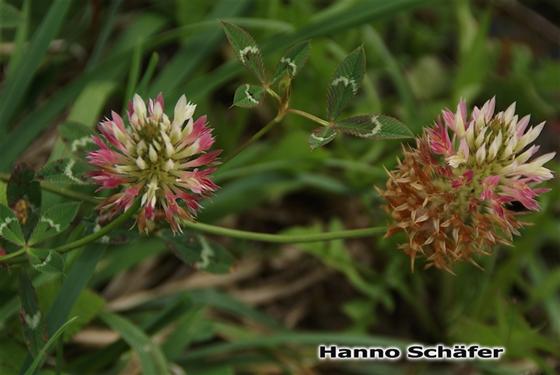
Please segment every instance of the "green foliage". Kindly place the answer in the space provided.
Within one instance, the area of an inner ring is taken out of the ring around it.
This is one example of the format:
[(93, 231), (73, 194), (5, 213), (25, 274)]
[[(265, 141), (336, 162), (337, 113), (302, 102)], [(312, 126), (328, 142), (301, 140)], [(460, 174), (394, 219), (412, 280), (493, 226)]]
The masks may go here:
[(303, 41), (289, 48), (281, 58), (276, 68), (272, 82), (275, 82), (285, 76), (289, 77), (289, 79), (293, 79), (301, 70), (307, 61), (309, 55), (310, 45), (310, 41)]
[(413, 134), (403, 123), (396, 119), (388, 116), (371, 114), (373, 115), (365, 115), (357, 116), (346, 119), (340, 120), (335, 123), (335, 128), (341, 132), (350, 134), (361, 138), (390, 139), (397, 139), (412, 138)]
[(22, 245), (25, 241), (23, 232), (18, 220), (14, 213), (7, 207), (3, 205), (0, 205), (0, 236), (3, 238), (16, 244)]
[(161, 234), (165, 239), (168, 247), (178, 258), (187, 264), (203, 271), (215, 273), (225, 273), (229, 271), (233, 261), (232, 255), (222, 246), (217, 243), (210, 241), (203, 236), (189, 233), (181, 236), (175, 236), (168, 233)]
[(323, 146), (329, 143), (334, 140), (337, 134), (336, 130), (333, 126), (323, 127), (317, 128), (310, 134), (308, 142), (311, 149), (315, 149), (319, 147)]
[(327, 116), (330, 121), (335, 120), (353, 97), (357, 94), (362, 82), (365, 71), (365, 53), (363, 47), (359, 47), (348, 55), (337, 68), (328, 88), (327, 100), (328, 104), (327, 109)]
[[(140, 367), (143, 373), (227, 374), (250, 373), (454, 374), (458, 371), (483, 374), (556, 373), (560, 348), (560, 274), (558, 268), (560, 188), (554, 179), (540, 201), (542, 210), (521, 218), (534, 223), (513, 240), (514, 247), (496, 247), (491, 255), (479, 260), (485, 271), (459, 265), (454, 276), (418, 269), (411, 274), (407, 257), (396, 249), (402, 238), (369, 238), (302, 244), (270, 244), (187, 230), (175, 237), (159, 226), (155, 237), (138, 236), (128, 220), (118, 231), (67, 253), (53, 250), (90, 234), (98, 223), (94, 197), (104, 198), (89, 183), (85, 153), (94, 148), (91, 139), (96, 124), (114, 110), (126, 118), (126, 106), (133, 92), (152, 96), (162, 91), (171, 116), (173, 103), (183, 93), (207, 115), (223, 157), (214, 177), (221, 189), (203, 202), (198, 221), (228, 228), (306, 237), (318, 232), (386, 225), (382, 201), (372, 187), (386, 184), (385, 168), (395, 167), (402, 143), (430, 126), (444, 107), (453, 108), (461, 96), (472, 106), (496, 95), (499, 110), (516, 100), (520, 115), (531, 113), (533, 122), (548, 121), (539, 142), (546, 153), (557, 149), (559, 64), (548, 26), (558, 13), (552, 2), (500, 4), (467, 1), (365, 0), (329, 2), (237, 1), (195, 2), (187, 0), (155, 1), (146, 6), (124, 2), (29, 1), (13, 2), (0, 1), (3, 81), (0, 91), (0, 217), (0, 256), (9, 258), (0, 267), (0, 374), (55, 373), (121, 373)], [(506, 346), (507, 355), (500, 362), (439, 363), (421, 362), (317, 362), (316, 345), (323, 343), (369, 346), (390, 345), (404, 347), (411, 342), (462, 342)], [(117, 333), (120, 339), (103, 342), (102, 349), (89, 346), (87, 333), (99, 328)], [(264, 134), (232, 160), (227, 160), (244, 141), (265, 128)], [(531, 13), (540, 13), (542, 25), (533, 25)], [(19, 160), (31, 164), (31, 168), (12, 169)], [(559, 174), (557, 159), (548, 164)], [(306, 111), (303, 117), (287, 109)]]
[(266, 75), (263, 62), (261, 50), (251, 35), (244, 30), (237, 26), (223, 21), (222, 24), (228, 39), (241, 63), (256, 75), (260, 82), (266, 82)]
[(235, 92), (233, 100), (233, 105), (244, 108), (251, 108), (257, 106), (260, 102), (262, 98), (264, 91), (263, 87), (247, 84), (245, 84), (238, 87)]
[(29, 240), (29, 244), (34, 245), (32, 244), (40, 243), (54, 236), (59, 235), (67, 229), (76, 216), (81, 203), (70, 202), (56, 205), (50, 207), (43, 213), (41, 213), (38, 224), (35, 228)]
[(169, 374), (168, 367), (165, 357), (158, 346), (153, 343), (143, 332), (143, 331), (127, 320), (114, 314), (104, 313), (100, 318), (115, 331), (122, 335), (123, 339), (133, 348), (140, 359), (141, 366), (144, 373), (149, 374)]

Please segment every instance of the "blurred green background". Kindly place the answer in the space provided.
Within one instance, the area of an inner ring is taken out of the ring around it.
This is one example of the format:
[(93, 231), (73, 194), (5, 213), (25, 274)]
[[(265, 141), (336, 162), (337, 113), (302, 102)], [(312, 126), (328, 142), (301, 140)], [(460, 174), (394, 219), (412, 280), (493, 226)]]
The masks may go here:
[[(432, 269), (410, 272), (409, 259), (396, 248), (402, 237), (351, 240), (317, 244), (281, 246), (213, 237), (230, 255), (219, 253), (211, 270), (182, 264), (157, 238), (139, 238), (123, 245), (113, 245), (93, 265), (96, 270), (90, 282), (75, 292), (80, 294), (71, 314), (81, 317), (65, 334), (62, 373), (135, 374), (168, 367), (177, 374), (560, 374), (560, 188), (557, 177), (546, 184), (553, 189), (542, 197), (542, 211), (526, 217), (535, 224), (523, 230), (513, 247), (496, 248), (493, 255), (479, 260), (484, 272), (466, 263), (455, 266), (456, 276)], [(198, 104), (197, 115), (206, 113), (225, 156), (276, 115), (270, 102), (251, 110), (230, 107), (236, 86), (255, 80), (236, 61), (217, 20), (226, 20), (250, 31), (261, 47), (270, 71), (288, 46), (306, 38), (312, 41), (309, 62), (295, 80), (291, 104), (324, 117), (328, 82), (340, 60), (357, 46), (364, 45), (368, 66), (361, 91), (347, 113), (386, 113), (401, 119), (417, 134), (432, 124), (443, 107), (453, 107), (461, 96), (473, 107), (495, 95), (500, 110), (516, 100), (518, 115), (532, 114), (532, 123), (548, 122), (538, 141), (542, 153), (560, 150), (560, 4), (556, 1), (480, 1), (360, 0), (322, 1), (302, 0), (10, 1), (0, 0), (0, 171), (8, 173), (18, 160), (36, 167), (64, 155), (56, 127), (71, 122), (92, 127), (112, 110), (122, 111), (134, 92), (151, 97), (162, 91), (169, 109), (181, 94)], [(386, 225), (387, 220), (373, 186), (386, 183), (383, 167), (392, 168), (401, 149), (400, 141), (373, 141), (341, 136), (326, 148), (310, 151), (306, 140), (314, 125), (305, 119), (289, 116), (264, 139), (218, 171), (216, 181), (223, 187), (205, 206), (199, 221), (254, 231), (303, 234), (322, 230)], [(507, 347), (507, 354), (500, 362), (317, 362), (316, 347), (319, 343), (358, 345), (406, 345), (413, 342), (432, 343), (473, 342)], [(12, 269), (0, 269), (0, 374), (17, 374), (26, 354), (18, 322), (17, 275)], [(68, 255), (66, 276), (38, 275), (34, 280), (41, 305), (46, 311), (56, 298), (64, 298), (73, 267), (79, 265), (79, 253)], [(560, 170), (557, 156), (548, 168)]]

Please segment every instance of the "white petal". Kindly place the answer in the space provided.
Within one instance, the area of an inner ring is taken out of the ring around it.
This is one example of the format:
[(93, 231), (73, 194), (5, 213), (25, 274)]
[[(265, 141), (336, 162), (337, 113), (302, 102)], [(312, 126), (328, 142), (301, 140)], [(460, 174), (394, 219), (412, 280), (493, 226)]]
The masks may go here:
[(134, 114), (137, 115), (138, 119), (144, 119), (146, 115), (147, 111), (145, 103), (142, 99), (138, 94), (135, 94), (133, 98), (133, 104)]
[(158, 157), (157, 153), (152, 144), (151, 146), (150, 144), (149, 149), (149, 157), (152, 162), (156, 162)]
[(517, 102), (514, 102), (507, 108), (504, 114), (504, 122), (507, 124), (509, 124), (512, 120), (515, 113), (516, 103)]
[(478, 163), (479, 164), (483, 164), (486, 158), (486, 151), (485, 147), (481, 147), (477, 150), (476, 155), (476, 159)]
[(181, 126), (187, 118), (186, 114), (187, 106), (186, 96), (182, 95), (177, 102), (174, 111), (174, 116), (172, 124), (172, 126)]
[(543, 122), (534, 127), (533, 127), (522, 136), (519, 140), (515, 151), (517, 152), (521, 150), (526, 146), (534, 141), (540, 134), (544, 126), (545, 122)]

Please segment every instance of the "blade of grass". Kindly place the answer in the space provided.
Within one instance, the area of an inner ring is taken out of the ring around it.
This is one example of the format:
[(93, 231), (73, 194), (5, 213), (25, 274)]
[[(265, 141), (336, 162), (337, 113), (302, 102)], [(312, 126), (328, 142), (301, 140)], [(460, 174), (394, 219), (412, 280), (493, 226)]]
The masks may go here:
[(381, 58), (390, 76), (393, 81), (405, 108), (405, 118), (406, 122), (409, 122), (415, 118), (415, 101), (409, 84), (402, 71), (402, 70), (397, 61), (373, 27), (369, 25), (363, 27), (362, 33), (364, 37), (364, 41), (366, 45), (374, 50), (375, 54)]
[(42, 61), (50, 43), (57, 34), (66, 18), (66, 14), (72, 2), (71, 0), (56, 0), (52, 5), (43, 21), (35, 33), (29, 49), (21, 58), (22, 63), (15, 68), (13, 75), (7, 78), (0, 100), (0, 137), (5, 136), (9, 127), (9, 123), (12, 119), (22, 100), (30, 84), (37, 69)]
[(127, 107), (128, 101), (131, 100), (136, 90), (140, 76), (140, 69), (142, 53), (142, 43), (140, 43), (135, 46), (131, 61), (128, 79), (127, 87), (123, 101), (123, 112)]
[[(147, 335), (153, 335), (163, 328), (174, 322), (193, 308), (192, 303), (182, 295), (181, 295), (173, 301), (167, 301), (167, 303), (156, 306), (156, 313), (147, 321), (140, 325), (140, 329)], [(68, 369), (69, 373), (99, 373), (99, 370), (109, 365), (121, 355), (129, 346), (122, 338), (116, 342), (106, 347), (91, 354), (80, 357)]]
[(136, 92), (141, 95), (145, 95), (148, 87), (153, 77), (159, 61), (159, 56), (157, 52), (153, 52), (151, 56), (146, 69), (140, 81), (137, 86)]
[(47, 315), (48, 332), (51, 334), (59, 328), (66, 319), (81, 292), (87, 285), (93, 274), (97, 264), (103, 255), (105, 248), (97, 244), (92, 244), (89, 246), (85, 247), (71, 268), (56, 298)]
[(100, 315), (101, 320), (114, 330), (119, 333), (122, 337), (134, 350), (139, 357), (142, 369), (144, 374), (168, 374), (168, 367), (166, 358), (159, 347), (138, 327), (126, 319), (111, 313), (104, 313)]
[(44, 361), (46, 356), (53, 346), (61, 336), (66, 328), (74, 322), (78, 317), (73, 317), (67, 321), (56, 330), (50, 337), (46, 344), (44, 345), (25, 372), (24, 375), (31, 375), (35, 374), (40, 367)]
[(178, 363), (183, 365), (192, 361), (209, 357), (207, 356), (230, 354), (235, 351), (251, 349), (277, 349), (281, 345), (316, 345), (333, 342), (339, 345), (374, 346), (389, 346), (401, 348), (405, 348), (408, 342), (388, 337), (376, 336), (370, 336), (330, 332), (322, 332), (318, 333), (306, 332), (289, 332), (257, 337), (249, 339), (238, 340), (234, 342), (222, 343), (208, 345), (199, 349), (194, 349), (180, 359)]
[[(211, 30), (193, 35), (185, 41), (181, 49), (166, 65), (148, 91), (151, 97), (164, 90), (168, 93), (181, 85), (182, 81), (191, 75), (204, 59), (218, 47), (223, 37), (223, 32), (217, 27)], [(213, 8), (207, 19), (214, 20), (224, 17), (230, 17), (235, 16), (243, 12), (247, 8), (251, 1), (247, 0), (232, 2), (228, 0), (220, 0)]]
[[(123, 72), (125, 67), (124, 61), (110, 61), (100, 65), (60, 90), (44, 105), (26, 117), (19, 126), (10, 133), (8, 137), (1, 137), (0, 149), (2, 150), (2, 158), (0, 158), (0, 170), (8, 170), (20, 153), (24, 151), (29, 144), (49, 125), (58, 114), (66, 108), (68, 104), (74, 100), (89, 82), (97, 77), (113, 77)], [(19, 140), (14, 143), (13, 139)]]
[(21, 20), (20, 24), (17, 29), (15, 37), (15, 47), (14, 51), (11, 55), (6, 73), (6, 77), (12, 76), (21, 59), (27, 39), (28, 35), (29, 27), (29, 18), (30, 6), (31, 0), (25, 0), (22, 7), (21, 14)]
[(110, 7), (108, 13), (108, 15), (103, 18), (102, 27), (103, 27), (98, 37), (92, 53), (87, 65), (86, 71), (90, 70), (97, 64), (106, 45), (110, 34), (115, 22), (117, 13), (120, 6), (123, 0), (115, 0), (110, 3)]
[[(429, 4), (440, 0), (398, 0), (392, 1), (371, 0), (361, 2), (350, 8), (341, 10), (317, 21), (310, 23), (293, 33), (277, 35), (261, 43), (263, 53), (284, 49), (296, 42), (317, 37), (331, 35), (339, 31), (349, 29), (380, 18), (385, 17), (423, 5)], [(210, 74), (201, 74), (189, 82), (187, 91), (194, 99), (202, 97), (233, 78), (243, 70), (241, 65), (235, 61), (229, 61), (216, 69)]]

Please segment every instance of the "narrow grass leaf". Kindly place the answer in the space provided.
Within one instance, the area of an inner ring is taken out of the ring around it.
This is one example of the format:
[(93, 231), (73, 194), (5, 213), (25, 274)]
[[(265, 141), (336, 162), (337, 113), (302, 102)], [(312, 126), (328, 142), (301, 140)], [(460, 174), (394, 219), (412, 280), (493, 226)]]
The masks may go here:
[(14, 49), (10, 56), (8, 67), (6, 72), (5, 77), (10, 77), (13, 73), (19, 64), (22, 55), (24, 51), (27, 40), (29, 28), (29, 22), (30, 6), (31, 0), (24, 0), (21, 11), (21, 17), (17, 29), (15, 36), (14, 45), (15, 43)]
[(169, 374), (167, 362), (165, 357), (158, 346), (152, 342), (150, 338), (138, 327), (129, 321), (115, 314), (109, 313), (104, 313), (99, 316), (107, 325), (120, 334), (125, 341), (130, 345), (139, 357), (142, 369), (144, 374)]
[(67, 321), (57, 330), (52, 334), (47, 342), (41, 349), (31, 364), (27, 369), (23, 375), (34, 375), (41, 366), (45, 360), (46, 357), (51, 350), (54, 345), (64, 332), (78, 317), (73, 317)]
[(82, 250), (75, 262), (71, 267), (65, 280), (60, 290), (47, 315), (47, 323), (49, 334), (53, 334), (66, 320), (71, 310), (78, 298), (81, 292), (86, 286), (92, 275), (98, 262), (104, 253), (105, 247), (95, 244), (91, 244)]
[(4, 89), (0, 98), (0, 136), (7, 134), (9, 124), (20, 104), (30, 84), (37, 69), (43, 60), (51, 41), (55, 37), (66, 18), (66, 14), (72, 2), (71, 0), (56, 0), (51, 6), (43, 21), (37, 30), (27, 52), (22, 57), (22, 62), (15, 70), (12, 76), (8, 77), (4, 85)]
[(147, 89), (152, 79), (158, 64), (159, 56), (157, 52), (153, 52), (150, 58), (147, 66), (141, 79), (136, 88), (136, 92), (142, 95), (146, 94)]

